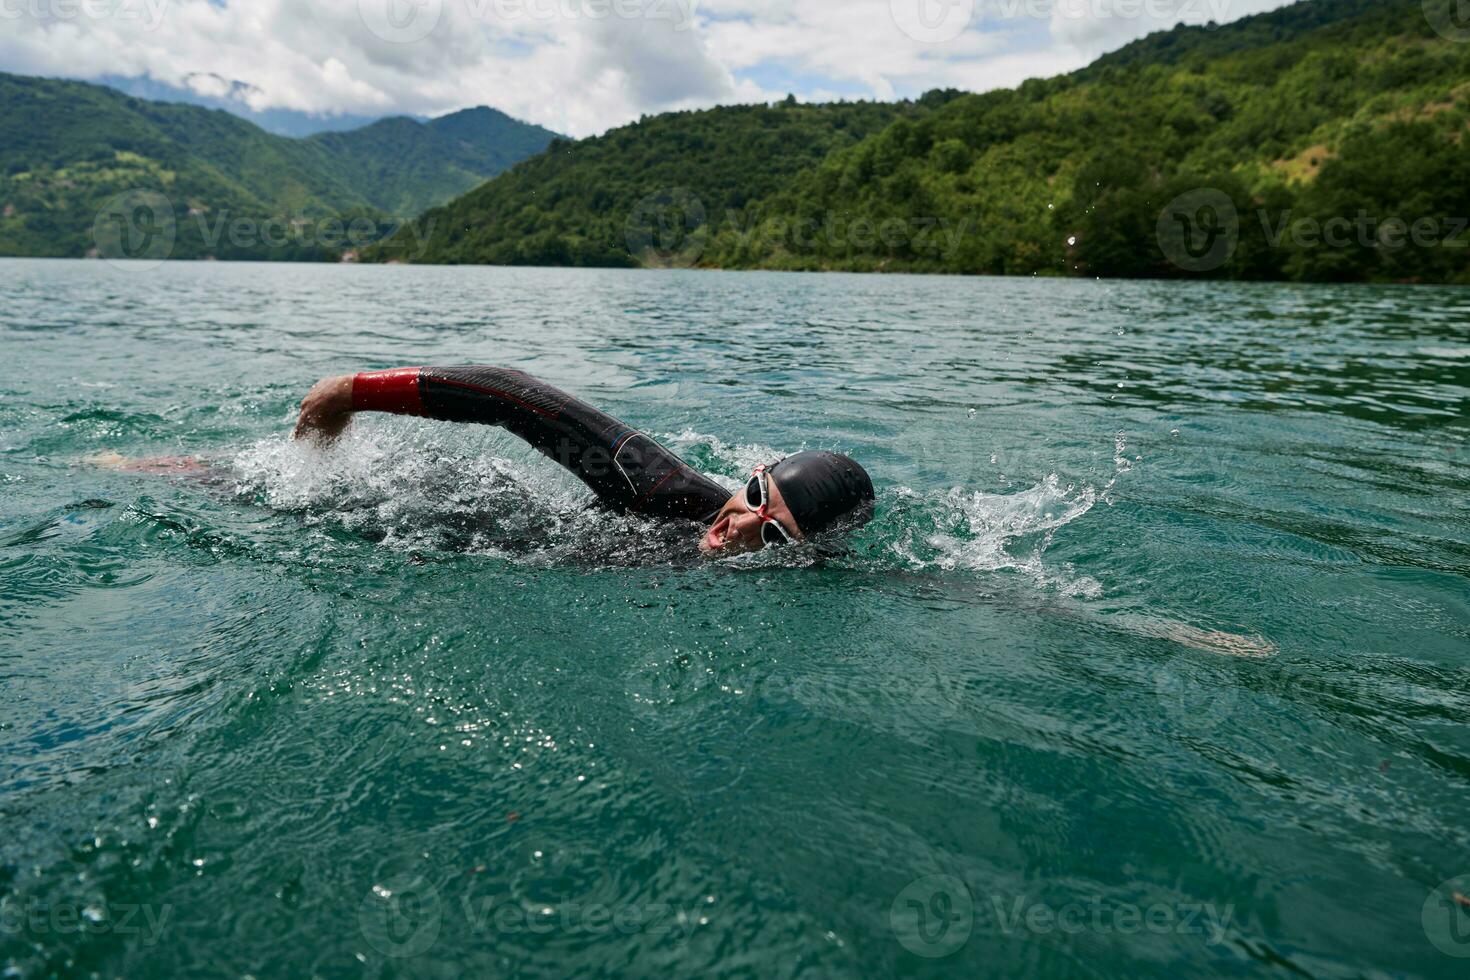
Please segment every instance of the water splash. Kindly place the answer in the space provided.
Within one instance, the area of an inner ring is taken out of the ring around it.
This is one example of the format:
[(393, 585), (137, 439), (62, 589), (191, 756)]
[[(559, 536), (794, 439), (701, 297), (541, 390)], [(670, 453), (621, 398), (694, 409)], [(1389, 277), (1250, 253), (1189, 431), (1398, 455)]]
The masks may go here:
[(1102, 590), (1092, 578), (1067, 575), (1063, 569), (1049, 569), (1042, 559), (1058, 530), (1088, 514), (1098, 499), (1098, 492), (1089, 486), (1063, 485), (1056, 474), (1050, 474), (1039, 484), (1014, 494), (997, 494), (959, 488), (921, 493), (905, 487), (895, 489), (879, 507), (877, 517), (867, 532), (891, 559), (912, 570), (1021, 571), (1040, 584), (1056, 587), (1064, 593), (1093, 596)]
[(634, 516), (612, 514), (593, 507), (591, 494), (579, 483), (527, 449), (490, 430), (445, 430), (408, 420), (388, 420), (378, 424), (353, 427), (330, 448), (278, 437), (262, 440), (236, 457), (237, 494), (276, 511), (296, 514), (309, 523), (335, 526), (393, 548), (489, 555), (532, 563), (572, 561), (621, 564), (657, 563), (694, 548), (695, 533), (680, 534), (669, 525)]

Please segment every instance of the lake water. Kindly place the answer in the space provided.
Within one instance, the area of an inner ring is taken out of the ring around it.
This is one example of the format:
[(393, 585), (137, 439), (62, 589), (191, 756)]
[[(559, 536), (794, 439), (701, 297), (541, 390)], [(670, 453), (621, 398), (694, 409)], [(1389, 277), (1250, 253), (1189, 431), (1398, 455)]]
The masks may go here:
[[(547, 270), (0, 261), (0, 822), (0, 968), (9, 976), (795, 976), (1463, 976), (1470, 956), (1470, 861), (1470, 290), (1443, 289)], [(754, 464), (803, 447), (848, 450), (876, 477), (878, 517), (835, 553), (786, 550), (708, 564), (685, 536), (591, 510), (582, 487), (499, 431), (385, 417), (361, 419), (331, 453), (287, 444), (294, 405), (320, 375), (418, 363), (522, 367), (649, 431), (733, 487)], [(107, 464), (160, 455), (204, 458), (207, 472), (140, 473)]]

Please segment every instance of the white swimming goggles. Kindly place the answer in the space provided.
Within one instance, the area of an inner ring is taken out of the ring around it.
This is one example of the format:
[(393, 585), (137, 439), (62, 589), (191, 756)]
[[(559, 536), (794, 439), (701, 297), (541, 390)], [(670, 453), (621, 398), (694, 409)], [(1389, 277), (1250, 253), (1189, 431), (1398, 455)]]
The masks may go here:
[(747, 510), (757, 515), (761, 520), (761, 539), (765, 545), (773, 546), (795, 543), (796, 539), (789, 533), (782, 523), (770, 514), (768, 509), (769, 505), (768, 466), (762, 465), (755, 468), (753, 475), (746, 486), (743, 498)]

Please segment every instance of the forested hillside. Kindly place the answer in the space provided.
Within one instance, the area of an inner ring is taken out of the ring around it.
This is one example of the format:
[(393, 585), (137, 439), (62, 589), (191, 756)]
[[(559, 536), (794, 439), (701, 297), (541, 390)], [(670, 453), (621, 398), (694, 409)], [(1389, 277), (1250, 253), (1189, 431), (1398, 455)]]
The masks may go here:
[[(961, 273), (1470, 281), (1470, 239), (1461, 220), (1470, 213), (1470, 159), (1464, 137), (1470, 115), (1470, 50), (1434, 6), (1451, 0), (1312, 0), (1225, 26), (1181, 28), (1137, 41), (1078, 73), (982, 94), (936, 93), (914, 106), (777, 106), (660, 116), (530, 161), (429, 215), (433, 225), (421, 261), (606, 265), (685, 264), (733, 268), (896, 270)], [(407, 235), (385, 244), (377, 257), (415, 259)]]
[(797, 174), (899, 119), (924, 114), (930, 105), (857, 103), (804, 106), (791, 101), (777, 106), (735, 106), (655, 116), (578, 143), (556, 141), (544, 155), (529, 160), (444, 208), (431, 210), (417, 223), (427, 234), (428, 249), (421, 251), (409, 230), (381, 248), (382, 257), (447, 263), (621, 265), (635, 261), (632, 253), (682, 229), (699, 235), (724, 228), (726, 217), (781, 189)]
[[(808, 268), (891, 268), (1019, 274), (1066, 273), (1105, 276), (1212, 275), (1247, 278), (1452, 280), (1466, 275), (1468, 249), (1454, 245), (1383, 247), (1384, 223), (1430, 221), (1439, 227), (1427, 234), (1449, 237), (1458, 218), (1470, 213), (1470, 159), (1463, 142), (1470, 111), (1470, 47), (1436, 35), (1417, 2), (1350, 2), (1340, 7), (1318, 0), (1217, 30), (1185, 29), (1143, 42), (1095, 70), (954, 101), (923, 120), (896, 123), (877, 136), (830, 158), (751, 210), (747, 236), (719, 236), (704, 256), (712, 264)], [(903, 241), (870, 245), (847, 236), (802, 234), (808, 223), (834, 217), (875, 226), (931, 215), (971, 223), (957, 241), (922, 249)], [(1230, 253), (1191, 261), (1186, 240), (1169, 240), (1179, 215), (1162, 214), (1176, 200), (1185, 219), (1230, 220)], [(1332, 219), (1349, 220), (1353, 229), (1325, 244), (1322, 233)], [(1311, 10), (1354, 15), (1335, 24), (1300, 15)], [(1304, 24), (1300, 36), (1280, 38), (1281, 25)], [(1161, 54), (1166, 64), (1149, 63), (1148, 53)]]

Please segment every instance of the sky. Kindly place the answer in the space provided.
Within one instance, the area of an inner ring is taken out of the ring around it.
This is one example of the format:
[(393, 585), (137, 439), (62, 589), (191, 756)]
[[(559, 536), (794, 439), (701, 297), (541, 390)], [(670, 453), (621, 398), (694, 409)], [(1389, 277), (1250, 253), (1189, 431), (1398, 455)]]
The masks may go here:
[(1286, 0), (0, 0), (0, 71), (91, 80), (135, 79), (259, 113), (285, 111), (326, 117), (431, 116), (484, 104), (573, 137), (594, 135), (647, 114), (722, 104), (776, 101), (791, 93), (803, 101), (914, 98), (935, 87), (981, 91), (1073, 70), (1128, 41), (1178, 23), (1223, 23), (1283, 5)]

